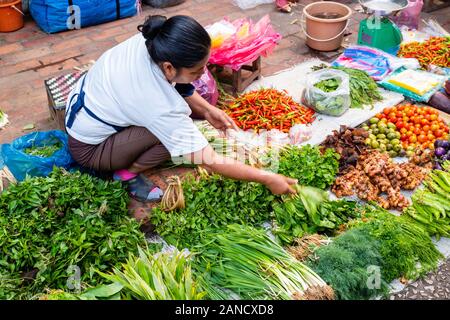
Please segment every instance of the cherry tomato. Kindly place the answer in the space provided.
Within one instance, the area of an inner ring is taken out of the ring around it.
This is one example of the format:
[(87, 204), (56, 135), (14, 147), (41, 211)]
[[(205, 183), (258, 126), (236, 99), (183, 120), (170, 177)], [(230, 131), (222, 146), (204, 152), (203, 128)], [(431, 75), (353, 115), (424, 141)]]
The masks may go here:
[(415, 128), (413, 132), (414, 132), (415, 135), (420, 135), (422, 132), (423, 131), (419, 128)]
[(381, 119), (383, 118), (383, 114), (380, 113), (376, 115), (376, 118)]
[(429, 133), (427, 135), (428, 140), (433, 141), (435, 140), (435, 136), (433, 134)]
[(402, 129), (403, 127), (404, 129), (405, 124), (400, 120), (396, 122), (395, 125), (398, 130)]
[(422, 128), (423, 131), (428, 132), (430, 130), (430, 126), (428, 125), (424, 125)]
[(435, 132), (434, 130), (434, 135), (438, 138), (442, 137), (444, 134), (442, 130), (436, 130)]
[(401, 134), (405, 134), (408, 130), (404, 127), (402, 127), (401, 129), (400, 127), (400, 132)]
[(400, 105), (398, 108), (398, 110), (403, 111), (405, 109), (405, 105)]
[(435, 114), (431, 114), (430, 116), (430, 120), (434, 121), (438, 119), (438, 116)]
[(414, 133), (411, 131), (407, 131), (406, 134), (407, 137), (411, 137)]
[(416, 143), (417, 141), (417, 137), (414, 135), (413, 135), (409, 137), (409, 142), (412, 143)]
[(423, 143), (427, 141), (427, 136), (423, 134), (422, 134), (417, 137), (419, 138), (417, 138), (420, 143)]
[(422, 118), (420, 122), (423, 126), (424, 126), (428, 124), (428, 120), (427, 120), (423, 118)]
[(435, 124), (434, 124), (432, 125), (431, 125), (430, 129), (432, 129), (430, 130), (434, 132), (438, 130), (439, 130), (439, 125)]
[(391, 112), (391, 108), (385, 108), (383, 111), (384, 114), (387, 115)]

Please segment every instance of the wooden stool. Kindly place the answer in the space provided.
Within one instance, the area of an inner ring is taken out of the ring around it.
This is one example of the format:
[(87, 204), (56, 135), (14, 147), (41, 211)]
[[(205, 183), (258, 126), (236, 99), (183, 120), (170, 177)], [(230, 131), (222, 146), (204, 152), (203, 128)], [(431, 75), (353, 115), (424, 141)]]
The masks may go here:
[[(249, 65), (243, 65), (238, 71), (232, 70), (231, 77), (229, 74), (228, 76), (224, 74), (224, 67), (222, 66), (212, 65), (211, 68), (214, 73), (223, 81), (224, 86), (230, 87), (232, 94), (236, 96), (237, 94), (241, 93), (254, 81), (260, 78), (261, 74), (261, 57), (259, 57)], [(245, 77), (243, 75), (243, 70), (251, 73)]]
[(75, 86), (78, 80), (85, 72), (78, 71), (64, 75), (63, 75), (45, 80), (44, 82), (46, 89), (48, 100), (48, 105), (51, 118), (56, 122), (58, 129), (65, 131), (65, 111), (67, 99), (71, 91)]

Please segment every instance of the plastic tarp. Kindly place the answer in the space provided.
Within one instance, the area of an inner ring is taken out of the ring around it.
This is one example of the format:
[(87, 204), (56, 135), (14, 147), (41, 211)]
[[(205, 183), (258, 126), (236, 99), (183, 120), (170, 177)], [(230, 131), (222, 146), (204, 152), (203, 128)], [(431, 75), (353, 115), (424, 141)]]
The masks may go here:
[(137, 13), (137, 0), (43, 0), (30, 0), (29, 7), (30, 12), (37, 24), (47, 33), (51, 33), (99, 24), (118, 19), (133, 16)]

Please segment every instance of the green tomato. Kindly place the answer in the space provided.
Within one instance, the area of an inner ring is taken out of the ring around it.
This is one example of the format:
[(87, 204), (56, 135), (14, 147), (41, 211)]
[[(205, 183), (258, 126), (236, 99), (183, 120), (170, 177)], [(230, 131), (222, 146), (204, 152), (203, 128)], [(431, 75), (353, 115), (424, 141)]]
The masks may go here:
[(398, 156), (397, 152), (392, 150), (387, 153), (391, 156), (389, 157), (392, 157), (393, 158)]
[(366, 125), (365, 124), (362, 128), (367, 131), (371, 130), (370, 129), (369, 126)]
[(387, 150), (387, 148), (385, 144), (380, 144), (378, 149), (383, 152)]
[(392, 143), (395, 147), (395, 145), (400, 145), (400, 140), (396, 138), (391, 140), (391, 145)]
[(388, 128), (393, 129), (395, 130), (396, 128), (395, 124), (391, 122), (390, 122), (387, 124)]
[(387, 128), (387, 124), (383, 122), (379, 122), (378, 124), (378, 128), (385, 128), (386, 129)]
[(379, 148), (380, 145), (378, 141), (374, 140), (373, 139), (371, 144), (372, 148), (376, 149)]
[(393, 149), (393, 145), (391, 144), (387, 144), (386, 147), (387, 150), (389, 151)]
[(370, 119), (369, 122), (371, 124), (375, 124), (379, 122), (379, 119), (375, 117), (374, 117)]
[(378, 128), (377, 124), (373, 124), (369, 126), (371, 127), (369, 128), (374, 129), (378, 129)]
[(376, 136), (373, 134), (369, 134), (369, 138), (373, 140), (376, 140)]
[(380, 139), (385, 139), (386, 137), (386, 135), (381, 133), (377, 135), (377, 138)]
[(365, 144), (369, 146), (371, 146), (372, 140), (371, 138), (366, 138), (365, 140)]
[(390, 133), (387, 134), (387, 138), (390, 140), (392, 140), (396, 138), (396, 137), (395, 133), (390, 132)]
[(375, 136), (376, 135), (380, 133), (379, 129), (377, 128), (375, 129), (373, 129), (372, 132)]
[(401, 137), (401, 133), (397, 131), (398, 132), (395, 132), (397, 140), (398, 139), (402, 138)]
[(383, 127), (379, 127), (379, 133), (382, 134), (386, 134), (387, 133), (387, 129)]
[(399, 153), (402, 151), (402, 147), (399, 145), (394, 145), (394, 146), (393, 150)]

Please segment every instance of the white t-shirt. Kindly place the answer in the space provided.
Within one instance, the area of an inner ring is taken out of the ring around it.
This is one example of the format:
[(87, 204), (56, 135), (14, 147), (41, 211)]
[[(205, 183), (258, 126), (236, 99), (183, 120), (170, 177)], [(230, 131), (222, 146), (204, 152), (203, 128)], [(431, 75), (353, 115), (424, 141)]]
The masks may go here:
[[(208, 143), (190, 117), (191, 110), (186, 102), (177, 91), (166, 79), (160, 68), (150, 57), (147, 50), (144, 37), (140, 33), (105, 52), (89, 71), (84, 84), (85, 98), (85, 105), (98, 117), (106, 122), (119, 127), (138, 126), (146, 127), (149, 131), (155, 135), (168, 150), (172, 157), (193, 153), (206, 147)], [(95, 145), (100, 143), (116, 132), (113, 128), (93, 118), (83, 108), (76, 116), (72, 128), (67, 128), (67, 132), (74, 138), (82, 142)], [(69, 95), (66, 110), (70, 109), (70, 102), (73, 95), (80, 91), (82, 77), (74, 89)], [(76, 96), (71, 104), (77, 100)]]

